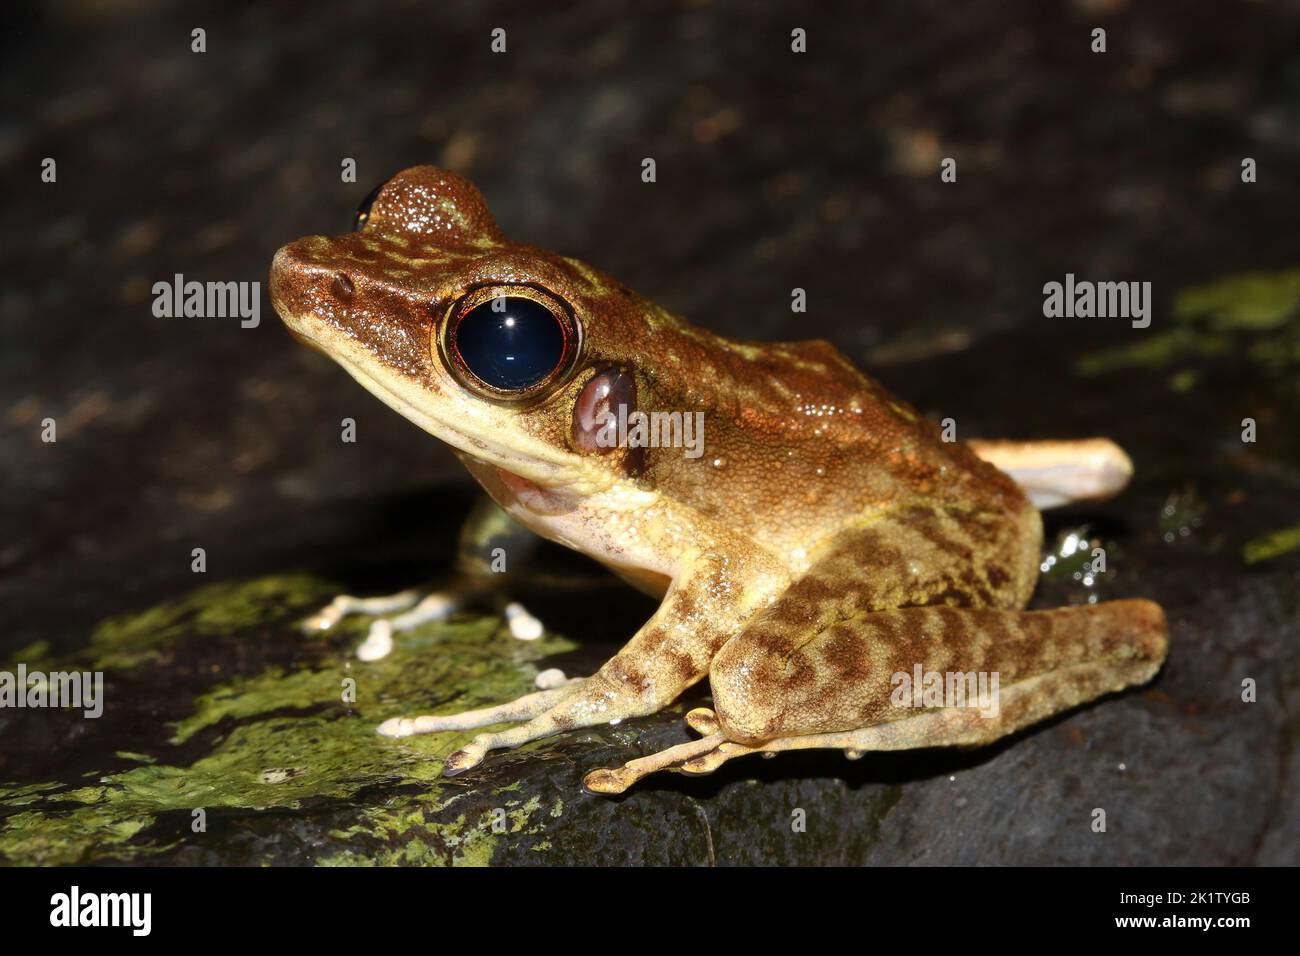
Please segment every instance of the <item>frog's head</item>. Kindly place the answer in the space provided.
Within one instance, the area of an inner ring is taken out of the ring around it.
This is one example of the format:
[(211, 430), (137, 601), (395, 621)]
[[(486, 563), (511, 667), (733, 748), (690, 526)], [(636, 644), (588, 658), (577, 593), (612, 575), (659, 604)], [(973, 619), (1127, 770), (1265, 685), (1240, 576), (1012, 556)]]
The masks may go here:
[(359, 209), (355, 231), (340, 237), (306, 237), (279, 249), (271, 268), (270, 293), (275, 309), (295, 336), (335, 360), (372, 393), (423, 429), (457, 448), (483, 482), (504, 481), (508, 494), (533, 496), (533, 505), (560, 507), (610, 491), (630, 501), (649, 492), (644, 449), (611, 446), (605, 423), (611, 410), (624, 403), (630, 411), (653, 397), (655, 373), (636, 367), (638, 358), (656, 354), (657, 341), (668, 355), (677, 353), (671, 340), (698, 334), (589, 266), (503, 238), (476, 187), (453, 173), (426, 165), (402, 171), (378, 188)]

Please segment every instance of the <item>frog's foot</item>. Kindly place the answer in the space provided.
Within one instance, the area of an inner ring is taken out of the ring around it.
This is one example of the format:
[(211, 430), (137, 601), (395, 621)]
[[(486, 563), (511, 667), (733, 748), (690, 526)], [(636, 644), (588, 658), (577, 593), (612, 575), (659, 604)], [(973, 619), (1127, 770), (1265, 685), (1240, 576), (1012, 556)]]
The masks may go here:
[[(613, 795), (622, 793), (639, 780), (655, 772), (668, 771), (687, 773), (710, 772), (702, 769), (686, 769), (701, 767), (700, 761), (717, 760), (714, 756), (724, 747), (735, 746), (726, 741), (718, 726), (716, 715), (708, 708), (697, 708), (687, 714), (685, 720), (692, 729), (703, 735), (700, 739), (671, 747), (651, 755), (630, 761), (620, 768), (597, 769), (584, 776), (583, 786), (588, 792)], [(720, 763), (731, 757), (723, 756)]]
[(1117, 444), (1105, 437), (1079, 440), (1041, 441), (969, 440), (968, 445), (978, 456), (1012, 477), (1026, 493), (1035, 507), (1041, 510), (1078, 502), (1099, 500), (1114, 496), (1126, 486), (1133, 473), (1132, 461)]
[(755, 754), (770, 758), (783, 751), (807, 749), (840, 749), (849, 760), (858, 760), (868, 751), (898, 750), (931, 745), (942, 736), (941, 730), (951, 733), (957, 725), (969, 722), (972, 712), (940, 711), (920, 718), (836, 733), (807, 734), (776, 738), (757, 745), (749, 745), (729, 740), (718, 729), (717, 719), (711, 710), (700, 708), (687, 715), (687, 722), (698, 732), (708, 732), (701, 739), (631, 761), (620, 768), (594, 770), (584, 778), (584, 788), (590, 792), (608, 795), (621, 794), (639, 780), (653, 773), (665, 771), (697, 776), (712, 773), (730, 759)]
[[(357, 657), (365, 662), (385, 658), (393, 649), (393, 635), (413, 629), (428, 622), (444, 620), (453, 613), (479, 600), (491, 589), (489, 584), (469, 577), (437, 591), (423, 595), (418, 590), (410, 589), (391, 595), (372, 598), (361, 598), (342, 594), (302, 623), (305, 631), (320, 631), (330, 629), (349, 614), (381, 615), (402, 612), (391, 618), (377, 617), (371, 624), (366, 638), (356, 651)], [(502, 598), (498, 609), (514, 637), (521, 640), (534, 640), (542, 636), (544, 629), (540, 621), (517, 602), (507, 602)]]
[(425, 715), (412, 718), (392, 718), (381, 723), (376, 730), (381, 736), (404, 737), (418, 734), (473, 729), (494, 724), (530, 720), (543, 714), (572, 693), (575, 687), (583, 682), (584, 678), (567, 678), (556, 668), (539, 673), (535, 682), (539, 690), (502, 705), (446, 715)]
[(352, 614), (378, 615), (404, 610), (417, 602), (421, 593), (411, 588), (391, 595), (369, 598), (361, 598), (345, 594), (336, 596), (330, 603), (303, 621), (301, 626), (304, 631), (313, 632), (331, 629), (346, 616)]
[[(608, 795), (621, 794), (639, 780), (655, 772), (666, 771), (696, 776), (709, 774), (731, 759), (756, 753), (770, 758), (783, 751), (806, 749), (840, 749), (849, 760), (859, 760), (866, 752), (914, 748), (932, 744), (937, 728), (970, 720), (967, 713), (941, 712), (914, 721), (902, 734), (900, 723), (880, 725), (846, 732), (802, 735), (778, 738), (753, 746), (727, 740), (721, 732), (626, 763), (622, 768), (591, 771), (584, 779), (584, 788), (590, 792)], [(716, 719), (710, 711), (705, 711), (712, 723), (716, 728)]]
[[(663, 770), (700, 777), (712, 773), (727, 761), (757, 753), (772, 757), (784, 750), (830, 749), (843, 750), (847, 760), (858, 760), (869, 750), (893, 750), (925, 746), (934, 726), (944, 721), (936, 717), (926, 720), (927, 727), (910, 727), (905, 741), (892, 724), (833, 734), (805, 734), (789, 737), (777, 737), (755, 747), (727, 739), (721, 734), (715, 734), (628, 762), (614, 770), (593, 770), (582, 781), (582, 787), (591, 794), (618, 795), (642, 778)], [(958, 714), (959, 718), (966, 719), (966, 714)]]
[(657, 684), (630, 656), (618, 655), (590, 678), (573, 681), (555, 690), (529, 696), (511, 704), (453, 718), (461, 726), (480, 726), (507, 720), (526, 721), (506, 730), (481, 733), (468, 744), (449, 756), (444, 766), (444, 775), (456, 775), (480, 764), (489, 751), (512, 748), (566, 731), (603, 724), (614, 725), (625, 719), (644, 716), (666, 707), (684, 688), (666, 679)]

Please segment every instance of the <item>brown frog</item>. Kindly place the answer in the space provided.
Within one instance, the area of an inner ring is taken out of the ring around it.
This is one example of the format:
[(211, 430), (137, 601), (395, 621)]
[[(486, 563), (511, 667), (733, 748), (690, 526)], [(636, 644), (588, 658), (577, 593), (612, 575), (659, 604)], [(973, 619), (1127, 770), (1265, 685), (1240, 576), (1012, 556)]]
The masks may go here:
[[(876, 750), (983, 744), (1107, 693), (1150, 680), (1166, 656), (1166, 624), (1160, 607), (1144, 599), (1026, 612), (1038, 573), (1042, 532), (1036, 501), (1044, 505), (1114, 494), (1132, 471), (1124, 452), (1106, 440), (1031, 443), (944, 441), (939, 430), (823, 341), (771, 343), (730, 340), (689, 324), (584, 263), (505, 239), (473, 184), (446, 170), (418, 166), (394, 176), (373, 195), (349, 236), (304, 238), (279, 249), (270, 272), (273, 305), (295, 336), (334, 359), (376, 397), (452, 448), (509, 518), (538, 534), (589, 555), (663, 603), (620, 652), (589, 678), (562, 682), (509, 703), (467, 713), (392, 719), (378, 729), (389, 736), (514, 724), (482, 733), (446, 760), (446, 773), (464, 772), (497, 750), (568, 730), (655, 713), (707, 675), (714, 705), (686, 715), (700, 739), (585, 777), (588, 790), (615, 794), (657, 769), (704, 774), (736, 755), (832, 747), (854, 756)], [(341, 599), (319, 623), (329, 624), (347, 610), (389, 611), (413, 602), (409, 594), (394, 604)]]

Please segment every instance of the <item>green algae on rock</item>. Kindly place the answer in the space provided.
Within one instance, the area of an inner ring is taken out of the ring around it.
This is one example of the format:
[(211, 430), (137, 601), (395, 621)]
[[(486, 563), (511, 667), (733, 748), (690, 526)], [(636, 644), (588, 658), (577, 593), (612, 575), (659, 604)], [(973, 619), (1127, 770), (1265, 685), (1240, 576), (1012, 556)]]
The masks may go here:
[(183, 637), (223, 635), (304, 612), (321, 601), (329, 591), (324, 581), (305, 574), (289, 574), (244, 581), (213, 583), (143, 612), (121, 615), (105, 620), (92, 631), (89, 645), (90, 663), (96, 670), (133, 666), (156, 656), (160, 647)]
[[(1143, 335), (1131, 344), (1082, 356), (1074, 366), (1084, 376), (1102, 375), (1121, 368), (1162, 368), (1224, 355), (1245, 342), (1245, 352), (1254, 364), (1275, 370), (1300, 365), (1300, 268), (1273, 273), (1253, 273), (1231, 276), (1180, 291), (1172, 307), (1172, 328)], [(1195, 385), (1194, 369), (1183, 368), (1170, 379), (1170, 387), (1180, 392)]]
[(1248, 273), (1189, 288), (1180, 293), (1174, 303), (1174, 318), (1180, 321), (1206, 320), (1211, 328), (1222, 331), (1263, 331), (1278, 328), (1300, 316), (1300, 268), (1274, 273)]
[[(199, 834), (209, 814), (223, 812), (252, 821), (262, 814), (329, 806), (354, 829), (341, 828), (325, 862), (485, 863), (492, 853), (491, 828), (449, 813), (441, 770), (445, 756), (469, 740), (473, 732), (434, 734), (396, 740), (379, 737), (374, 729), (385, 717), (444, 708), (458, 710), (514, 697), (531, 689), (539, 658), (572, 649), (572, 643), (553, 636), (532, 643), (513, 640), (496, 616), (462, 616), (403, 635), (387, 659), (363, 664), (350, 655), (365, 625), (347, 621), (329, 641), (299, 633), (295, 621), (330, 592), (324, 581), (292, 575), (208, 586), (140, 614), (120, 616), (96, 628), (88, 648), (78, 655), (119, 676), (154, 670), (156, 653), (200, 635), (290, 643), (300, 661), (229, 675), (191, 699), (189, 715), (171, 724), (159, 723), (152, 748), (105, 752), (105, 760), (130, 761), (137, 766), (96, 775), (89, 786), (81, 779), (36, 781), (0, 788), (0, 860), (12, 864), (66, 864), (142, 860), (183, 847)], [(389, 794), (377, 808), (358, 796), (369, 789)], [(371, 837), (354, 851), (347, 842), (353, 837)]]
[(1249, 565), (1272, 559), (1300, 548), (1300, 524), (1292, 527), (1277, 530), (1246, 542), (1243, 548), (1243, 560)]

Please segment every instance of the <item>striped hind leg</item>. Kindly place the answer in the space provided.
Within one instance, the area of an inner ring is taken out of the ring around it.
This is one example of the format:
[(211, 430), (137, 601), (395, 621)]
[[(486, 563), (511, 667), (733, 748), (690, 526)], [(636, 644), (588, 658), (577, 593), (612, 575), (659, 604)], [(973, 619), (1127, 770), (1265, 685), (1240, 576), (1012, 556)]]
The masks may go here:
[(1108, 693), (1149, 681), (1164, 661), (1167, 646), (1165, 618), (1158, 605), (1139, 599), (1045, 611), (1023, 611), (937, 607), (908, 608), (857, 615), (813, 635), (777, 634), (760, 628), (737, 636), (716, 657), (710, 673), (717, 713), (694, 711), (689, 721), (705, 738), (619, 767), (590, 773), (584, 784), (595, 793), (619, 793), (645, 775), (661, 770), (706, 774), (735, 756), (813, 748), (837, 748), (854, 758), (868, 751), (985, 744)]

